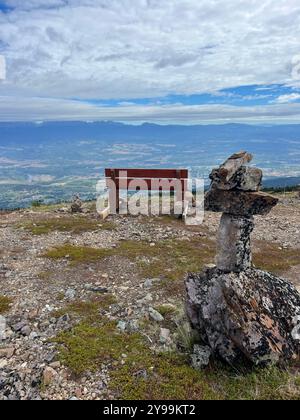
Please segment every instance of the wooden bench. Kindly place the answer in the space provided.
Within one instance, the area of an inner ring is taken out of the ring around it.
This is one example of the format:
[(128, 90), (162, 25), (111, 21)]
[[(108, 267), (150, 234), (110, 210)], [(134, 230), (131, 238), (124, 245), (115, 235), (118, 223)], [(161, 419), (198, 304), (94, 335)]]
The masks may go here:
[[(187, 192), (188, 184), (188, 170), (184, 169), (115, 169), (109, 168), (105, 170), (106, 185), (110, 189), (109, 196), (109, 207), (104, 210), (104, 219), (109, 214), (111, 210), (118, 212), (120, 207), (120, 190), (134, 191), (138, 191), (142, 190), (150, 192), (155, 190), (160, 192), (163, 191), (172, 191), (177, 194), (176, 201), (184, 202), (185, 193)], [(176, 188), (178, 181), (182, 184), (180, 189)], [(111, 187), (113, 183), (115, 185), (115, 189)]]

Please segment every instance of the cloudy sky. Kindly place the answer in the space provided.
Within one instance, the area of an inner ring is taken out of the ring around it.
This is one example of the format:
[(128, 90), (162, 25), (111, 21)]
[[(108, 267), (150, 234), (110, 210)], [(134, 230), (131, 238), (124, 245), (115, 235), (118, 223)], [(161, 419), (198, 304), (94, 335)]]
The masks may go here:
[(194, 124), (201, 123), (247, 122), (252, 123), (300, 123), (300, 0), (67, 0), (0, 0), (0, 121), (81, 120), (113, 120), (136, 123), (145, 122)]

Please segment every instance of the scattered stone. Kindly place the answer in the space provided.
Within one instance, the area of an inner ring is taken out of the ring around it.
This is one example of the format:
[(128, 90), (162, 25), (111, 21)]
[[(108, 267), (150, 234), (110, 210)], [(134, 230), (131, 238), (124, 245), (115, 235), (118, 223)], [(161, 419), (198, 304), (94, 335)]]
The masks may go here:
[(59, 369), (61, 365), (62, 364), (58, 361), (54, 362), (50, 363), (50, 364), (49, 366), (55, 370), (55, 369)]
[(138, 379), (142, 379), (146, 380), (148, 378), (148, 374), (146, 369), (142, 369), (138, 371), (133, 374), (134, 377)]
[(107, 293), (108, 293), (108, 289), (104, 287), (89, 287), (87, 290), (91, 292), (104, 294)]
[(144, 287), (147, 288), (151, 288), (153, 285), (153, 280), (151, 279), (147, 279), (144, 283)]
[(170, 335), (170, 330), (165, 328), (161, 328), (160, 333), (160, 343), (163, 344), (169, 344), (171, 342)]
[(8, 364), (8, 361), (6, 360), (0, 360), (0, 370), (6, 368)]
[(127, 323), (124, 321), (119, 321), (117, 325), (117, 327), (121, 332), (125, 332), (127, 327)]
[(76, 291), (73, 289), (68, 289), (65, 294), (65, 298), (68, 299), (72, 300), (74, 299), (76, 295)]
[(15, 324), (11, 325), (12, 330), (15, 332), (21, 332), (22, 329), (26, 327), (27, 327), (27, 322), (23, 320), (24, 321), (21, 321)]
[(31, 332), (31, 330), (29, 326), (28, 325), (24, 326), (21, 330), (21, 334), (24, 336), (30, 336)]
[(150, 307), (149, 310), (149, 314), (152, 319), (157, 322), (161, 322), (164, 321), (164, 317), (156, 310), (154, 308)]
[(43, 373), (43, 383), (45, 386), (49, 386), (56, 378), (58, 374), (57, 373), (54, 369), (50, 367), (46, 367)]
[(212, 350), (208, 346), (194, 345), (193, 350), (193, 352), (191, 356), (191, 364), (193, 368), (197, 370), (201, 370), (209, 365), (210, 359), (212, 354)]
[(29, 336), (30, 341), (31, 340), (34, 340), (38, 338), (39, 336), (39, 334), (35, 332), (31, 332)]
[(6, 358), (10, 359), (14, 354), (15, 352), (15, 348), (11, 347), (7, 348), (4, 348), (0, 349), (0, 358)]

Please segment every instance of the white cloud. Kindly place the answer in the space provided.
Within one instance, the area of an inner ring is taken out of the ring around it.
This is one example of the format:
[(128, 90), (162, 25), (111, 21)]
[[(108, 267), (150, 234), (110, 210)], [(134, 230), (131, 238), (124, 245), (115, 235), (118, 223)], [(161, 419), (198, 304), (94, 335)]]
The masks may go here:
[(35, 121), (82, 120), (91, 121), (104, 120), (119, 121), (129, 123), (136, 123), (151, 122), (163, 124), (175, 123), (190, 124), (221, 123), (235, 122), (244, 123), (299, 123), (300, 117), (300, 104), (276, 104), (263, 106), (243, 107), (238, 107), (226, 105), (191, 105), (187, 106), (179, 104), (174, 105), (136, 105), (129, 103), (125, 103), (118, 107), (98, 106), (98, 105), (69, 100), (42, 98), (24, 98), (0, 97), (0, 121)]
[(279, 96), (274, 102), (279, 104), (283, 104), (287, 103), (294, 102), (300, 99), (300, 94), (296, 93), (290, 93), (292, 94), (287, 94)]
[(6, 79), (6, 61), (4, 56), (2, 55), (0, 55), (0, 81)]
[(253, 84), (293, 83), (292, 70), (292, 58), (300, 54), (300, 0), (290, 0), (283, 2), (276, 0), (201, 0), (21, 0), (5, 0), (7, 5), (16, 8), (8, 13), (0, 13), (0, 51), (7, 59), (7, 82), (0, 85), (0, 95), (60, 97), (69, 98), (111, 98), (128, 99), (138, 97), (157, 97), (172, 93), (179, 94), (191, 94), (212, 91), (228, 87)]

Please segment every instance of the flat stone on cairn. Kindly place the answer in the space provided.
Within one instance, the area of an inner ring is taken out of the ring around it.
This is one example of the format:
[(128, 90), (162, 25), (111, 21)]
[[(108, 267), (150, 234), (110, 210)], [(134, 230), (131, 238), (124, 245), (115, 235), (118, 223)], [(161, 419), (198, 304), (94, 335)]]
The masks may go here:
[(299, 351), (300, 339), (300, 296), (296, 289), (288, 282), (271, 274), (254, 268), (252, 263), (251, 234), (254, 228), (254, 215), (266, 215), (279, 202), (274, 196), (260, 192), (263, 174), (260, 169), (246, 166), (253, 158), (248, 152), (241, 152), (232, 156), (222, 165), (211, 173), (211, 186), (205, 197), (205, 207), (206, 211), (223, 212), (218, 233), (216, 267), (207, 269), (199, 274), (191, 274), (186, 278), (187, 300), (187, 313), (192, 326), (198, 333), (201, 343), (210, 347), (214, 355), (231, 364), (247, 360), (256, 365), (284, 362), (294, 358)]

